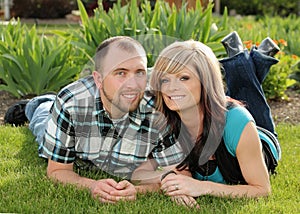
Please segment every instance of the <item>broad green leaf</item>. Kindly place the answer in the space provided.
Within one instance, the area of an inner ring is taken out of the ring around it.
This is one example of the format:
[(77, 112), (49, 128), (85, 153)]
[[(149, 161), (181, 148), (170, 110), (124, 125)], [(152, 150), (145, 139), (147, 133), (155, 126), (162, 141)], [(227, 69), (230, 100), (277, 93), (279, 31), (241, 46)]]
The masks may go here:
[(18, 69), (22, 71), (24, 70), (24, 69), (17, 59), (13, 56), (9, 54), (4, 54), (0, 57), (2, 57), (13, 62), (13, 64), (14, 62), (16, 66), (17, 64)]
[(83, 26), (84, 26), (88, 23), (89, 19), (88, 21), (89, 18), (85, 8), (81, 0), (77, 0), (77, 4), (80, 12), (80, 16)]
[(212, 6), (213, 5), (209, 4), (206, 10), (203, 14), (205, 15), (205, 19), (204, 24), (202, 28), (202, 34), (201, 39), (200, 41), (204, 43), (207, 43), (209, 36), (210, 32), (210, 28), (212, 24)]

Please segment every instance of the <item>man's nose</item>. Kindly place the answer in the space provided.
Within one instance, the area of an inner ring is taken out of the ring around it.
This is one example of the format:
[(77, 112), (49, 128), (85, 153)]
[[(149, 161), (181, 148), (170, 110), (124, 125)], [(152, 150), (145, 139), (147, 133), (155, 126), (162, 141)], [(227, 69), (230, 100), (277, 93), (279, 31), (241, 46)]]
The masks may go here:
[(128, 77), (125, 83), (126, 87), (135, 88), (135, 87), (139, 87), (145, 83), (146, 81), (146, 79), (145, 78), (137, 77), (136, 75), (132, 75)]

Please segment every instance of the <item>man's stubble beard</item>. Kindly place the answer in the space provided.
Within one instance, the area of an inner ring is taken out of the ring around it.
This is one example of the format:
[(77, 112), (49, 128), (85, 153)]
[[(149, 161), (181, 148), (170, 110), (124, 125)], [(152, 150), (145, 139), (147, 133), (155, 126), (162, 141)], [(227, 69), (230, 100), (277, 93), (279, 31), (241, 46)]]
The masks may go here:
[(103, 83), (102, 82), (103, 86), (102, 88), (103, 94), (105, 98), (111, 105), (111, 109), (107, 109), (109, 112), (114, 113), (111, 111), (113, 111), (112, 107), (115, 107), (120, 111), (124, 113), (132, 112), (136, 110), (138, 107), (141, 100), (144, 92), (139, 91), (140, 95), (131, 105), (128, 105), (124, 106), (123, 102), (122, 104), (120, 92), (117, 92), (116, 98), (117, 96), (118, 98), (117, 100), (112, 97), (111, 98), (105, 90), (105, 87)]

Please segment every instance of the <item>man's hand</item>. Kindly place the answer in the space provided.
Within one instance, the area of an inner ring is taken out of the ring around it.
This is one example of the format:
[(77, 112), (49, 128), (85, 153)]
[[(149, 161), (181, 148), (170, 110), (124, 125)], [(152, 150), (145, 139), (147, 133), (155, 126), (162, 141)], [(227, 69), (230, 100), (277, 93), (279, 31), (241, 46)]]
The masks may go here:
[(137, 193), (135, 187), (129, 182), (125, 180), (122, 181), (118, 183), (112, 179), (100, 179), (102, 180), (95, 181), (90, 188), (92, 196), (95, 198), (98, 198), (101, 202), (106, 203), (115, 203), (121, 200), (134, 200), (136, 199), (136, 195)]
[(59, 163), (48, 159), (48, 164), (47, 173), (48, 177), (60, 182), (67, 184), (74, 184), (79, 187), (82, 187), (90, 189), (91, 194), (94, 198), (98, 198), (101, 202), (110, 203), (114, 203), (121, 200), (135, 200), (137, 192), (133, 184), (126, 180), (120, 181), (119, 183), (112, 179), (106, 179), (94, 180), (86, 177), (82, 177), (73, 171), (73, 164), (65, 164)]

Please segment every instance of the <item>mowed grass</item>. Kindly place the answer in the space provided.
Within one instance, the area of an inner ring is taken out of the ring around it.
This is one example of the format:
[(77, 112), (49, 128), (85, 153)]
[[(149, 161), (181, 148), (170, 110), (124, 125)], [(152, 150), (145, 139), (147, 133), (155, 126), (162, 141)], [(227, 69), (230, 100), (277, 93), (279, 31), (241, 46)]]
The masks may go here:
[[(145, 195), (138, 195), (137, 201), (131, 202), (122, 202), (115, 204), (103, 204), (92, 198), (87, 190), (83, 189), (78, 189), (70, 185), (65, 186), (61, 184), (54, 183), (46, 177), (46, 161), (37, 156), (37, 144), (33, 136), (27, 127), (17, 127), (0, 126), (0, 212), (5, 213), (115, 213), (200, 213), (300, 213), (300, 181), (299, 177), (300, 173), (300, 125), (279, 124), (277, 128), (282, 149), (282, 158), (277, 169), (278, 174), (271, 177), (272, 191), (272, 195), (266, 198), (254, 199), (240, 199), (220, 198), (207, 196), (199, 197), (197, 200), (200, 205), (201, 209), (191, 209), (176, 205), (166, 196), (160, 193), (149, 193)], [(98, 175), (90, 174), (91, 177), (102, 177)]]

